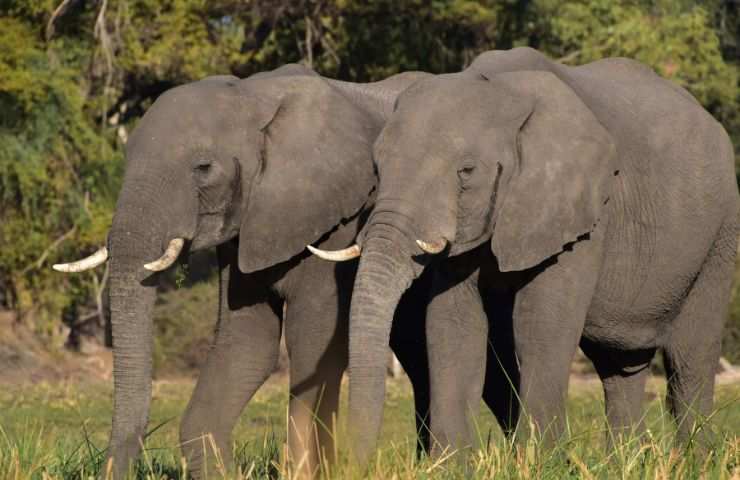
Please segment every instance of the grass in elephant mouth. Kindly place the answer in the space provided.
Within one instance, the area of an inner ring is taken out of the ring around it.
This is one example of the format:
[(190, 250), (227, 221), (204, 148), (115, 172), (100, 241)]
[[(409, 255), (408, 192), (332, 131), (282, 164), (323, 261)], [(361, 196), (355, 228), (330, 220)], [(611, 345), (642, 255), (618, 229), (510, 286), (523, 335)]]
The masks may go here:
[[(561, 444), (551, 453), (545, 454), (534, 440), (516, 450), (505, 441), (487, 410), (483, 407), (477, 423), (482, 443), (489, 446), (475, 454), (467, 466), (425, 459), (418, 461), (414, 457), (413, 403), (409, 385), (405, 380), (389, 381), (381, 449), (368, 477), (377, 479), (456, 478), (697, 478), (740, 479), (740, 383), (719, 386), (713, 422), (717, 429), (715, 450), (701, 455), (688, 455), (672, 449), (673, 427), (662, 402), (664, 386), (660, 381), (651, 382), (645, 432), (642, 439), (633, 438), (609, 455), (604, 455), (604, 419), (601, 393), (597, 381), (573, 385), (568, 404), (570, 440)], [(45, 384), (0, 389), (0, 479), (65, 479), (94, 477), (98, 472), (102, 449), (106, 445), (111, 411), (110, 388), (108, 384)], [(235, 431), (234, 451), (240, 471), (220, 476), (237, 479), (291, 478), (281, 456), (285, 434), (287, 391), (284, 379), (275, 379), (265, 385), (245, 411)], [(147, 449), (139, 466), (139, 479), (182, 478), (183, 465), (177, 444), (178, 422), (194, 384), (189, 381), (155, 383), (150, 428), (155, 429), (147, 439)], [(346, 478), (356, 476), (340, 461), (339, 466), (324, 478)]]

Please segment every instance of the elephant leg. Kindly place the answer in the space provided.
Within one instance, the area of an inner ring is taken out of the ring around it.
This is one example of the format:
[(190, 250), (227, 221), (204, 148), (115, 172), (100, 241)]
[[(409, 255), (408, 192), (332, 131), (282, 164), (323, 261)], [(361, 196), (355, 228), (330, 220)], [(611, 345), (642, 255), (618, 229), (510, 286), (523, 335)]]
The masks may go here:
[(439, 455), (448, 448), (458, 451), (472, 447), (476, 444), (475, 427), (474, 423), (479, 410), (485, 373), (488, 330), (488, 320), (485, 314), (477, 286), (470, 281), (463, 281), (444, 290), (436, 289), (437, 295), (432, 298), (428, 306), (426, 323), (429, 355), (431, 410), (432, 455)]
[[(517, 435), (522, 439), (527, 438), (530, 433), (541, 435), (547, 445), (551, 445), (565, 432), (565, 406), (571, 362), (575, 353), (581, 331), (573, 325), (567, 325), (568, 317), (561, 317), (543, 327), (536, 320), (551, 312), (528, 312), (527, 316), (519, 315), (515, 329), (515, 345), (517, 357), (520, 362), (520, 378), (519, 393), (521, 404), (521, 413), (517, 427)], [(530, 432), (530, 426), (534, 428), (534, 432)]]
[[(196, 386), (181, 422), (180, 435), (183, 453), (188, 461), (188, 467), (194, 477), (205, 477), (217, 471), (217, 462), (213, 455), (217, 452), (225, 468), (230, 469), (232, 465), (232, 452), (231, 433), (245, 405), (274, 370), (278, 361), (281, 326), (277, 300), (247, 305), (240, 304), (235, 300), (231, 302), (226, 299), (239, 291), (245, 292), (242, 298), (257, 294), (257, 285), (247, 285), (242, 274), (235, 273), (240, 277), (229, 283), (229, 267), (222, 268), (221, 279), (221, 304), (215, 338), (199, 376)], [(219, 260), (222, 256), (219, 249)]]
[(531, 433), (541, 435), (545, 445), (551, 446), (566, 431), (565, 406), (571, 364), (583, 330), (587, 314), (599, 276), (602, 246), (600, 231), (594, 231), (590, 238), (579, 241), (556, 258), (537, 268), (517, 291), (514, 305), (513, 324), (515, 350), (519, 365), (520, 376), (519, 393), (522, 408), (516, 434), (523, 440)]
[(276, 368), (279, 352), (280, 320), (269, 306), (260, 304), (230, 315), (228, 319), (221, 320), (215, 341), (202, 368), (194, 391), (181, 423), (181, 440), (183, 452), (188, 460), (189, 469), (196, 475), (207, 467), (213, 472), (216, 464), (213, 460), (213, 447), (207, 435), (211, 433), (213, 442), (226, 468), (231, 468), (232, 456), (231, 433), (244, 407), (258, 389)]
[(290, 359), (290, 392), (288, 430), (288, 453), (295, 475), (302, 478), (310, 478), (316, 474), (322, 462), (334, 463), (334, 444), (341, 379), (348, 363), (348, 298), (338, 299), (332, 284), (323, 289), (314, 281), (309, 289), (288, 299), (285, 325), (287, 346)]
[(417, 440), (417, 457), (429, 453), (430, 445), (430, 412), (429, 371), (425, 324), (428, 294), (433, 276), (430, 269), (421, 275), (412, 285), (403, 296), (396, 310), (391, 335), (390, 345), (392, 349), (408, 376), (413, 389), (414, 397)]
[(519, 373), (514, 349), (513, 328), (512, 322), (514, 297), (512, 292), (495, 291), (486, 293), (483, 298), (485, 309), (490, 325), (485, 381), (483, 393), (483, 399), (494, 415), (506, 436), (511, 435), (515, 430), (519, 414), (519, 402), (517, 388), (519, 384)]
[(656, 350), (652, 348), (634, 352), (612, 351), (607, 351), (595, 345), (586, 339), (581, 339), (581, 346), (587, 357), (592, 361), (603, 386), (605, 402), (605, 410), (609, 428), (606, 435), (607, 449), (610, 450), (624, 438), (633, 435), (639, 435), (643, 427), (643, 406), (646, 380), (650, 373), (649, 365), (654, 355)]
[(665, 367), (668, 380), (667, 399), (669, 407), (678, 424), (678, 441), (688, 444), (695, 438), (701, 443), (709, 442), (708, 428), (700, 428), (712, 410), (714, 390), (714, 378), (721, 350), (721, 340), (723, 325), (726, 317), (735, 262), (737, 235), (735, 222), (722, 227), (718, 238), (686, 298), (677, 317), (673, 321), (671, 336), (664, 348)]

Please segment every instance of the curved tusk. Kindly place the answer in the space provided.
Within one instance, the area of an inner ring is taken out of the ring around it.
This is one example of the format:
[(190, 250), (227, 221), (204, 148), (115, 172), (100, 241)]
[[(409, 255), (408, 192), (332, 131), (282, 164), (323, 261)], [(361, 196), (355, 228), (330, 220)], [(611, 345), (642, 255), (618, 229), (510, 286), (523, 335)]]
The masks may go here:
[(420, 240), (416, 240), (417, 245), (425, 252), (432, 255), (438, 254), (444, 250), (447, 244), (447, 240), (443, 238), (435, 242), (427, 242)]
[(170, 267), (177, 259), (184, 245), (184, 238), (174, 238), (169, 243), (163, 255), (158, 259), (150, 263), (145, 264), (144, 268), (150, 271), (157, 272), (162, 271)]
[(85, 271), (96, 267), (106, 262), (108, 258), (108, 251), (106, 247), (102, 247), (91, 255), (75, 262), (59, 264), (55, 264), (51, 267), (56, 271), (68, 273), (75, 273)]
[(361, 253), (361, 247), (356, 244), (344, 249), (332, 251), (327, 251), (316, 248), (310, 245), (307, 245), (308, 250), (313, 254), (323, 259), (336, 262), (347, 261), (359, 257)]

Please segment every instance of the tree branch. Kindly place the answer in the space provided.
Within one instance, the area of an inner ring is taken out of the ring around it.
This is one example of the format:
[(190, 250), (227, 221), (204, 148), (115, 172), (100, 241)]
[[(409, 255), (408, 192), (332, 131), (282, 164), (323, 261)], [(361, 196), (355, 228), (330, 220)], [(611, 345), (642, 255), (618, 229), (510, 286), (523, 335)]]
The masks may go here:
[(54, 31), (54, 23), (68, 11), (73, 5), (80, 0), (63, 0), (57, 7), (52, 14), (50, 18), (47, 23), (45, 31), (45, 36), (47, 43), (53, 37)]
[(44, 262), (51, 252), (55, 250), (61, 243), (76, 232), (76, 225), (68, 231), (59, 237), (46, 248), (42, 253), (38, 259), (25, 267), (19, 274), (23, 275), (32, 269), (38, 269), (42, 266)]
[(570, 61), (574, 60), (583, 52), (580, 50), (574, 50), (566, 55), (555, 60), (558, 62), (561, 63), (566, 63)]

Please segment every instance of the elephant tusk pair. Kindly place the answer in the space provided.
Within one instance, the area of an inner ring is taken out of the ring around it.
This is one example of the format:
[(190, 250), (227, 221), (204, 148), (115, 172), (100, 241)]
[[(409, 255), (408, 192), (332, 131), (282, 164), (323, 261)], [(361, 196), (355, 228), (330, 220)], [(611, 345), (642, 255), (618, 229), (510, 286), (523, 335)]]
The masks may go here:
[[(326, 260), (338, 262), (350, 260), (359, 257), (361, 253), (361, 247), (356, 244), (344, 249), (332, 251), (322, 250), (307, 244), (308, 250), (313, 254), (321, 258)], [(429, 254), (437, 254), (443, 251), (447, 245), (447, 241), (445, 239), (441, 239), (435, 242), (427, 242), (420, 240), (416, 240), (417, 245), (425, 252)]]
[[(96, 267), (106, 262), (108, 258), (108, 248), (102, 247), (93, 254), (85, 258), (75, 262), (60, 264), (56, 264), (52, 266), (54, 270), (67, 273), (75, 273), (85, 271)], [(163, 255), (158, 259), (150, 263), (145, 264), (144, 268), (150, 271), (157, 272), (167, 269), (176, 261), (181, 252), (184, 245), (184, 238), (176, 238), (170, 241)]]

